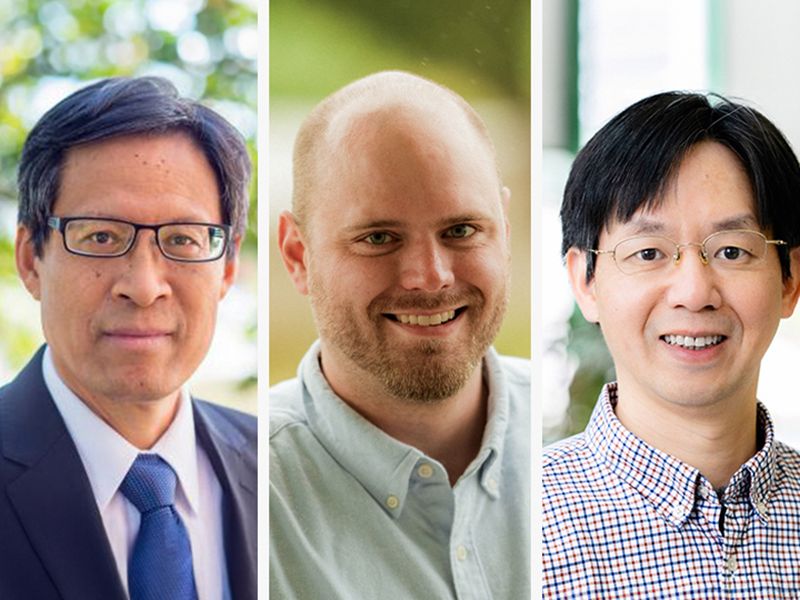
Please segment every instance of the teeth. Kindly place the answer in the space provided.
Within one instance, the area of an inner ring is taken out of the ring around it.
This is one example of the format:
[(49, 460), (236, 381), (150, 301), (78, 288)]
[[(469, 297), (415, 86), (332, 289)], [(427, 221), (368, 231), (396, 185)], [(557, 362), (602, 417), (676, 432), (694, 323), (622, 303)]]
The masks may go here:
[(717, 345), (723, 340), (723, 336), (719, 335), (705, 336), (700, 336), (696, 337), (679, 335), (666, 335), (662, 337), (668, 344), (680, 346), (689, 349), (702, 348)]
[(455, 310), (450, 310), (438, 314), (430, 315), (419, 315), (397, 314), (396, 317), (401, 323), (422, 326), (430, 326), (439, 325), (453, 319), (455, 316)]

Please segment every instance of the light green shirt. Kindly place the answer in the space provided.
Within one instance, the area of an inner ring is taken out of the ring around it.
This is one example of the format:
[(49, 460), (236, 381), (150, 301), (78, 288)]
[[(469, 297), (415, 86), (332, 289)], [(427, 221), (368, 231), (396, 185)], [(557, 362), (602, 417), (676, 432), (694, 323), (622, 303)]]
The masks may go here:
[(300, 364), (298, 377), (270, 389), (270, 598), (277, 599), (341, 600), (374, 599), (526, 599), (530, 597), (530, 498), (529, 433), (530, 369), (528, 360), (498, 356), (491, 348), (484, 360), (484, 378), (489, 390), (489, 417), (479, 453), (453, 488), (442, 465), (417, 449), (395, 440), (360, 416), (333, 393), (319, 368), (319, 343), (313, 345)]

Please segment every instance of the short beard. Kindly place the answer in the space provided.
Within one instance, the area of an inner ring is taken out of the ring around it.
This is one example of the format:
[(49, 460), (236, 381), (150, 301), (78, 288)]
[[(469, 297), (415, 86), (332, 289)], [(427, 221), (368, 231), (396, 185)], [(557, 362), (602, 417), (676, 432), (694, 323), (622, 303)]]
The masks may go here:
[[(389, 395), (412, 404), (435, 404), (456, 394), (480, 365), (484, 355), (496, 336), (502, 322), (507, 303), (507, 284), (501, 291), (500, 301), (489, 309), (492, 313), (486, 317), (486, 299), (480, 291), (474, 288), (462, 293), (446, 292), (433, 295), (410, 295), (403, 298), (379, 297), (373, 300), (368, 307), (368, 314), (374, 327), (370, 332), (362, 332), (351, 326), (358, 321), (351, 307), (332, 305), (321, 287), (311, 278), (309, 282), (314, 313), (321, 337), (333, 346), (357, 366), (378, 381)], [(445, 306), (457, 306), (468, 304), (467, 312), (458, 318), (470, 320), (472, 329), (469, 339), (455, 349), (445, 340), (434, 339), (422, 340), (404, 352), (390, 346), (381, 332), (385, 312), (411, 309), (432, 310)]]

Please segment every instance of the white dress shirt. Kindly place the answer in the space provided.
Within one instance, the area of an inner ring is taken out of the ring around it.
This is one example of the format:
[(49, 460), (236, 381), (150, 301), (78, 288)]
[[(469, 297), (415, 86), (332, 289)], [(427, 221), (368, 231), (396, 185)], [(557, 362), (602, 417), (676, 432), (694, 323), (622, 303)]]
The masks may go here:
[[(155, 445), (145, 452), (157, 454), (171, 466), (177, 477), (175, 506), (187, 530), (191, 544), (194, 574), (199, 600), (216, 600), (230, 598), (224, 547), (222, 509), (222, 489), (205, 452), (196, 442), (191, 398), (185, 387), (180, 390), (179, 407), (172, 423)], [(136, 457), (143, 452), (130, 443), (98, 416), (67, 387), (55, 369), (49, 346), (43, 359), (43, 375), (45, 383), (76, 446), (91, 485), (124, 588), (128, 591), (127, 566), (140, 525), (140, 513), (118, 489)]]

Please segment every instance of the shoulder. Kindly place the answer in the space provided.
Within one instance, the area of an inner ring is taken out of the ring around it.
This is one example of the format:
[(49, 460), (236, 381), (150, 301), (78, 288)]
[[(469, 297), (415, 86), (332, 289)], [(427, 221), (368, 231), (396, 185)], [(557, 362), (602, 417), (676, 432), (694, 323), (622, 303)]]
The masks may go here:
[(500, 367), (506, 379), (510, 385), (517, 387), (522, 387), (530, 390), (531, 376), (531, 360), (518, 357), (501, 355), (497, 355), (497, 359)]
[(270, 441), (286, 429), (295, 426), (306, 427), (307, 419), (303, 399), (304, 393), (302, 383), (295, 378), (281, 382), (270, 388), (269, 393), (269, 419)]
[(200, 399), (192, 399), (197, 414), (208, 424), (228, 437), (233, 433), (240, 435), (248, 441), (254, 441), (257, 437), (257, 419), (254, 415)]
[(800, 496), (800, 452), (784, 443), (776, 441), (776, 462), (781, 475), (784, 480), (784, 484), (788, 485), (798, 490)]
[(554, 443), (544, 448), (542, 462), (544, 470), (554, 471), (575, 466), (583, 462), (587, 459), (587, 447), (584, 433), (580, 433)]
[(496, 367), (502, 375), (503, 386), (507, 391), (510, 403), (510, 411), (513, 419), (525, 419), (527, 428), (530, 417), (531, 391), (531, 369), (530, 360), (517, 357), (495, 355)]
[(590, 503), (601, 496), (614, 493), (615, 483), (604, 468), (599, 464), (588, 448), (584, 434), (581, 433), (544, 448), (542, 460), (542, 495), (545, 513), (573, 512), (580, 506), (586, 507), (586, 503)]

